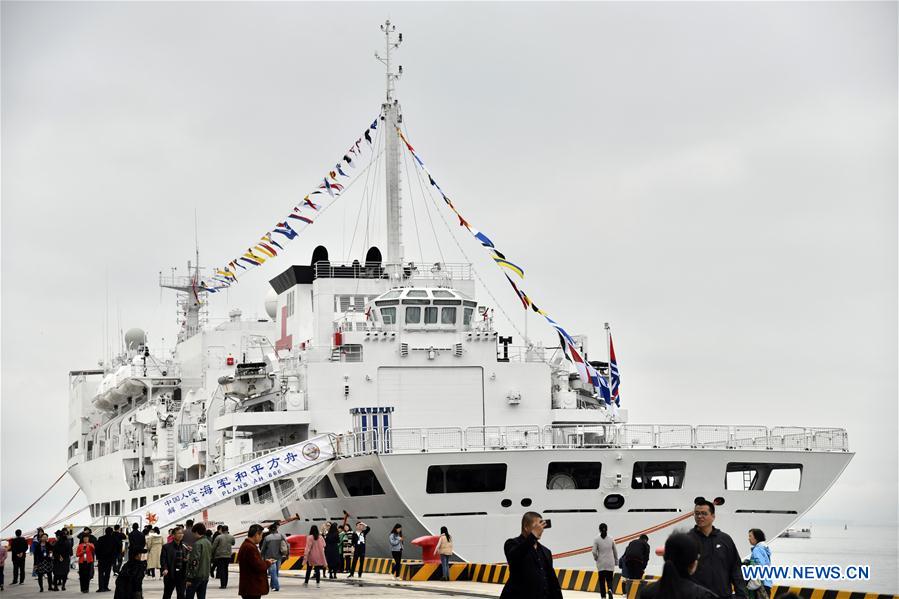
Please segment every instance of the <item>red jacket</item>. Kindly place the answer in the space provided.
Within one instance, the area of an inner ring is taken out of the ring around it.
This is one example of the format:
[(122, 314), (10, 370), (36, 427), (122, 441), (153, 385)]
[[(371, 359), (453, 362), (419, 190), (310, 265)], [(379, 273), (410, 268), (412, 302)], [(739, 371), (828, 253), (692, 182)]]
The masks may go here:
[(256, 596), (267, 595), (269, 591), (268, 578), (267, 574), (268, 564), (262, 557), (256, 544), (246, 538), (238, 551), (237, 560), (239, 567), (239, 583), (238, 594), (242, 596)]
[(80, 543), (76, 549), (76, 554), (79, 564), (84, 563), (94, 563), (95, 559), (95, 554), (94, 545), (91, 543)]

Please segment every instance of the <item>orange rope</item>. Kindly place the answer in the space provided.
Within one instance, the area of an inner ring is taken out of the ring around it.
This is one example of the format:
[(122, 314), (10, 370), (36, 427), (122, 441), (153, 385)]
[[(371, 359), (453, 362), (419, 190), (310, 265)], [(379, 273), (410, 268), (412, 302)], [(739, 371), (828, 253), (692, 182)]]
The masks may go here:
[(23, 516), (41, 500), (55, 485), (61, 481), (63, 477), (68, 473), (65, 470), (43, 493), (22, 512), (8, 524), (0, 529), (0, 531), (6, 530), (11, 526)]

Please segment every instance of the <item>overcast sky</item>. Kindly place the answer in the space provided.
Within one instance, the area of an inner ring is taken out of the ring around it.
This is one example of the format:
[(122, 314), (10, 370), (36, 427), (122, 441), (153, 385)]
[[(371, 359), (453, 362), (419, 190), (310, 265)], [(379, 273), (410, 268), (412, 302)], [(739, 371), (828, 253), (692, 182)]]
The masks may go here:
[[(831, 426), (847, 428), (856, 458), (809, 517), (878, 523), (897, 520), (897, 5), (893, 3), (436, 4), (2, 3), (2, 33), (2, 523), (6, 524), (66, 468), (67, 371), (95, 367), (120, 326), (146, 328), (154, 348), (171, 347), (176, 332), (174, 296), (157, 288), (158, 271), (185, 264), (194, 252), (194, 212), (197, 216), (201, 263), (214, 266), (236, 256), (308, 192), (377, 114), (384, 90), (383, 69), (371, 54), (384, 45), (378, 27), (388, 15), (405, 35), (399, 57), (406, 74), (397, 87), (411, 141), (461, 212), (527, 272), (525, 288), (537, 303), (572, 332), (590, 334), (594, 358), (603, 343), (603, 321), (612, 324), (622, 376), (621, 396), (633, 422)], [(223, 318), (232, 306), (261, 315), (269, 280), (292, 263), (307, 263), (314, 245), (326, 242), (333, 256), (363, 257), (359, 232), (350, 244), (362, 194), (349, 192), (279, 259), (248, 275), (229, 294), (211, 298), (211, 317)], [(416, 180), (405, 211), (407, 257), (440, 259)], [(474, 240), (459, 235), (461, 246), (520, 328), (523, 320), (512, 293)], [(30, 528), (55, 513), (76, 487), (68, 480), (21, 524)], [(434, 225), (446, 260), (464, 260), (438, 219)], [(551, 330), (531, 316), (529, 332), (551, 342)], [(417, 219), (424, 249), (412, 230)]]

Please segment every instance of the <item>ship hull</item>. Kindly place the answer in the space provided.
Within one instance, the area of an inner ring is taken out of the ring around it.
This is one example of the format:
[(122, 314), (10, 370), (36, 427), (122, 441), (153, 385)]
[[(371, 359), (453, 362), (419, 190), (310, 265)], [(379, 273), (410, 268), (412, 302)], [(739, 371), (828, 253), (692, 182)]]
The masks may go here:
[[(592, 449), (508, 450), (467, 452), (375, 453), (339, 459), (326, 477), (335, 497), (306, 498), (277, 484), (270, 497), (253, 493), (221, 503), (195, 516), (211, 523), (228, 523), (232, 530), (246, 530), (250, 524), (297, 517), (283, 528), (293, 534), (306, 534), (310, 526), (330, 520), (342, 521), (344, 510), (351, 515), (351, 524), (360, 518), (373, 528), (368, 540), (370, 555), (388, 556), (387, 534), (395, 523), (403, 524), (407, 557), (420, 555), (408, 542), (416, 537), (435, 534), (445, 525), (450, 530), (458, 558), (469, 562), (492, 563), (505, 561), (502, 550), (504, 539), (517, 535), (523, 511), (535, 510), (552, 519), (552, 528), (546, 531), (543, 542), (553, 550), (559, 567), (593, 568), (589, 551), (576, 552), (591, 545), (599, 524), (604, 521), (615, 539), (645, 532), (652, 547), (661, 546), (673, 530), (691, 528), (694, 497), (722, 498), (725, 502), (717, 508), (715, 525), (732, 536), (742, 554), (748, 554), (747, 530), (760, 527), (772, 539), (792, 525), (825, 494), (852, 458), (853, 453), (716, 449)], [(472, 493), (428, 493), (428, 469), (435, 466), (505, 464), (506, 474), (502, 490)], [(728, 463), (758, 463), (801, 464), (801, 483), (796, 491), (750, 491), (725, 489), (725, 476)], [(601, 464), (600, 484), (596, 489), (547, 489), (547, 474), (550, 462)], [(634, 462), (686, 462), (685, 474), (680, 488), (632, 488), (631, 478)], [(371, 494), (349, 489), (346, 476), (369, 471), (377, 480), (381, 492)], [(174, 485), (138, 491), (152, 496), (172, 492), (178, 488)], [(608, 508), (603, 501), (610, 495), (620, 495), (624, 502), (619, 508)], [(91, 502), (104, 499), (86, 488)], [(97, 525), (117, 518), (99, 517)]]

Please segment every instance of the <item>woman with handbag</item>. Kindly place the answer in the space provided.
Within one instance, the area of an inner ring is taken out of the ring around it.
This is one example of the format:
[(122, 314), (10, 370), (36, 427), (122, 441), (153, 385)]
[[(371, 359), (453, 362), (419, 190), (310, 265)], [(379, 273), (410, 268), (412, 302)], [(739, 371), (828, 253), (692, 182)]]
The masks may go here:
[[(749, 542), (752, 547), (749, 563), (751, 565), (767, 566), (771, 564), (771, 551), (769, 546), (765, 543), (766, 537), (763, 531), (759, 529), (750, 529), (748, 533), (748, 538)], [(772, 579), (755, 579), (747, 581), (747, 589), (749, 592), (750, 599), (768, 599), (771, 595)]]

